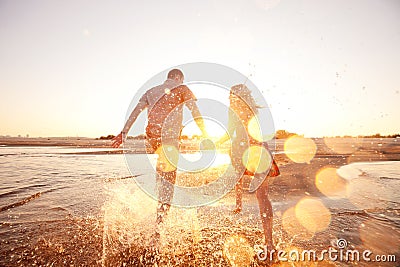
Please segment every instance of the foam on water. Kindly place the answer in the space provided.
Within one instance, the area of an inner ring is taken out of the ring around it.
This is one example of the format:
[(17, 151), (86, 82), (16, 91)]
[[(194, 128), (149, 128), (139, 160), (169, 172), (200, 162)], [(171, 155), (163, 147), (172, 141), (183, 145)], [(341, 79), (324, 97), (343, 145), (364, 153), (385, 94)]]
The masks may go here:
[[(400, 211), (400, 161), (383, 161), (381, 162), (363, 162), (353, 163), (343, 166), (338, 170), (338, 174), (348, 180), (347, 191), (347, 199), (350, 205), (346, 205), (346, 210), (352, 212), (358, 212), (358, 214), (365, 217), (375, 225), (374, 228), (385, 229), (395, 229), (391, 235), (399, 235), (398, 229), (400, 226), (400, 221), (399, 217)], [(339, 212), (344, 211), (344, 206), (336, 210)], [(384, 236), (391, 236), (385, 232)]]
[(373, 179), (378, 179), (383, 177), (385, 178), (400, 179), (400, 161), (380, 161), (376, 162), (358, 162), (349, 164), (341, 167), (337, 171), (339, 175), (345, 179), (349, 180), (363, 176), (368, 176)]

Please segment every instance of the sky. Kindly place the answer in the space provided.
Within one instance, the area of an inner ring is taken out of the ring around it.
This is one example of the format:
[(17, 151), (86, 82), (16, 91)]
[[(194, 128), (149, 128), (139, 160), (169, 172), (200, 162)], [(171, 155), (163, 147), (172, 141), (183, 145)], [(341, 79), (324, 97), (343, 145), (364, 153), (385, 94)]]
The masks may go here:
[[(177, 65), (193, 62), (211, 62), (225, 65), (247, 75), (263, 94), (273, 116), (275, 127), (312, 137), (344, 135), (391, 134), (400, 132), (400, 51), (400, 1), (344, 0), (330, 1), (308, 0), (272, 0), (134, 1), (40, 1), (28, 1), (0, 0), (0, 135), (59, 136), (97, 137), (120, 132), (124, 124), (128, 107), (140, 87), (156, 74)], [(208, 92), (200, 97), (213, 95)]]

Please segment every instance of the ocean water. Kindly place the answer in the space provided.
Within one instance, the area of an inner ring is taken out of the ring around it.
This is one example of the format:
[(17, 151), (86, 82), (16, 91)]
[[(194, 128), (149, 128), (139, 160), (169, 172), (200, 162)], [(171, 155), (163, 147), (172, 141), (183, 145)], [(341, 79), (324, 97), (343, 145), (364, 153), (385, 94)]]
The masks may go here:
[[(52, 265), (116, 266), (128, 262), (134, 263), (137, 258), (146, 258), (145, 249), (154, 230), (156, 202), (138, 189), (131, 175), (142, 175), (155, 176), (153, 171), (140, 169), (147, 155), (133, 155), (137, 166), (131, 174), (126, 165), (124, 156), (120, 154), (107, 154), (107, 149), (55, 147), (12, 147), (2, 146), (0, 152), (0, 266)], [(344, 237), (360, 248), (375, 249), (376, 253), (399, 255), (400, 245), (400, 161), (395, 161), (349, 163), (336, 172), (347, 181), (346, 196), (342, 199), (322, 199), (331, 213), (330, 227), (323, 232), (325, 238), (315, 235), (311, 241), (295, 243), (306, 247), (323, 246), (333, 238)], [(229, 209), (218, 204), (194, 209), (172, 209), (168, 220), (169, 228), (163, 232), (164, 248), (174, 252), (167, 265), (202, 264), (211, 258), (218, 259), (221, 266), (229, 266), (221, 253), (227, 233), (247, 231), (246, 237), (253, 242), (262, 244), (262, 228), (258, 218), (257, 204), (245, 211), (242, 217), (237, 218), (230, 214)], [(280, 225), (285, 210), (280, 210), (280, 203), (274, 203), (274, 232), (277, 236), (278, 242), (287, 245), (295, 244)], [(380, 242), (385, 242), (388, 246), (375, 246)]]
[[(400, 210), (400, 161), (380, 161), (378, 162), (356, 162), (340, 167), (337, 172), (342, 177), (348, 181), (348, 194), (352, 197), (351, 200), (355, 203), (364, 203), (358, 207), (367, 210), (375, 211), (384, 210)], [(399, 222), (400, 218), (393, 217), (393, 220)]]
[[(82, 149), (55, 147), (1, 147), (0, 152), (0, 175), (1, 179), (0, 196), (0, 207), (2, 219), (4, 215), (16, 209), (20, 211), (17, 215), (13, 215), (16, 221), (27, 220), (34, 220), (40, 210), (42, 214), (46, 213), (47, 219), (56, 219), (60, 212), (53, 214), (53, 211), (61, 211), (75, 216), (96, 216), (99, 212), (100, 205), (104, 198), (104, 180), (128, 176), (131, 175), (127, 169), (122, 155), (111, 155), (81, 154), (79, 153), (104, 151), (104, 149)], [(6, 208), (15, 205), (15, 208), (8, 209)]]

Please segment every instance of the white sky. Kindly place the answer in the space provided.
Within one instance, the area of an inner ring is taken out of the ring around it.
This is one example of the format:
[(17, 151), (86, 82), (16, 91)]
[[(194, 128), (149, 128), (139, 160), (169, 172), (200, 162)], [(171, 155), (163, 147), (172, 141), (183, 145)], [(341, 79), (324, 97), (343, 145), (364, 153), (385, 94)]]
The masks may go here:
[(351, 135), (380, 133), (385, 134), (400, 132), (400, 74), (400, 2), (379, 0), (341, 1), (290, 1), (268, 0), (214, 1), (10, 1), (0, 0), (0, 135), (61, 136), (79, 136), (96, 137), (109, 134), (117, 134), (123, 126), (127, 109), (137, 90), (154, 75), (172, 66), (192, 62), (213, 62), (226, 65), (248, 75), (264, 94), (273, 115), (276, 129), (284, 129), (309, 136)]

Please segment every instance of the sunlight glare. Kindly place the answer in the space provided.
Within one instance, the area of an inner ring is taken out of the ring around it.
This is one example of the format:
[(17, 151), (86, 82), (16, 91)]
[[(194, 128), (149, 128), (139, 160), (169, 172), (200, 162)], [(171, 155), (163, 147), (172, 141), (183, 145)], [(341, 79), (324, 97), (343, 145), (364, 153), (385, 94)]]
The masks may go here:
[(311, 232), (306, 228), (297, 220), (294, 207), (292, 207), (287, 210), (284, 213), (282, 217), (282, 225), (285, 231), (293, 238), (297, 240), (308, 240), (312, 238), (314, 234)]
[(179, 153), (178, 149), (174, 146), (170, 145), (162, 145), (156, 150), (155, 154), (157, 154), (159, 158), (158, 159), (159, 164), (158, 168), (163, 172), (170, 172), (176, 170), (177, 168), (178, 161), (179, 157)]
[(325, 167), (318, 172), (315, 179), (315, 184), (319, 191), (328, 197), (333, 198), (337, 197), (342, 198), (346, 197), (347, 185), (346, 181), (337, 174), (337, 169), (332, 167)]
[(249, 133), (251, 137), (260, 142), (264, 142), (272, 139), (275, 135), (276, 134), (272, 131), (271, 133), (263, 132), (263, 130), (260, 124), (259, 120), (257, 116), (253, 116), (249, 121), (247, 126), (248, 130)]
[(299, 201), (296, 205), (295, 210), (295, 214), (297, 219), (300, 223), (303, 226), (312, 233), (320, 232), (324, 230), (329, 226), (331, 219), (331, 214), (329, 210), (325, 207), (321, 201), (316, 198), (306, 197)]
[(307, 163), (309, 164), (310, 162), (314, 157), (316, 153), (317, 147), (315, 143), (312, 139), (308, 138), (303, 138), (305, 137), (295, 135), (289, 138), (285, 141), (284, 147), (284, 151), (287, 156), (294, 162), (299, 163)]
[(243, 154), (242, 158), (242, 162), (246, 169), (253, 173), (262, 173), (266, 171), (271, 165), (272, 161), (272, 158), (270, 154), (265, 148), (261, 146), (253, 145), (248, 148)]
[[(205, 128), (210, 138), (217, 138), (222, 136), (225, 134), (226, 130), (223, 126), (216, 122), (212, 120), (206, 119), (204, 119)], [(182, 135), (186, 135), (190, 137), (194, 136), (195, 135), (201, 136), (202, 134), (195, 121), (191, 120), (190, 122), (186, 124), (182, 130)]]

